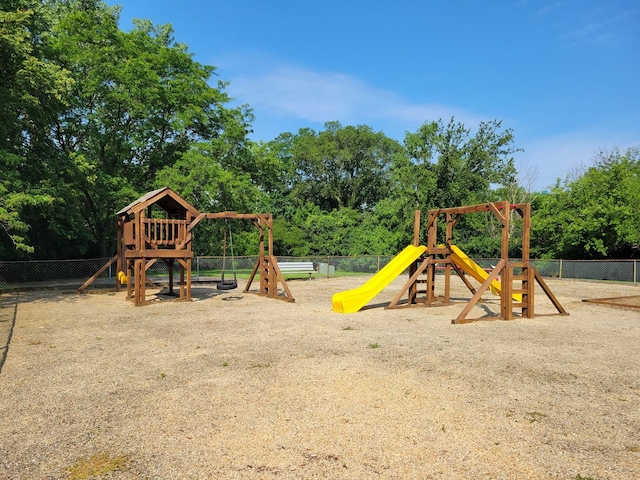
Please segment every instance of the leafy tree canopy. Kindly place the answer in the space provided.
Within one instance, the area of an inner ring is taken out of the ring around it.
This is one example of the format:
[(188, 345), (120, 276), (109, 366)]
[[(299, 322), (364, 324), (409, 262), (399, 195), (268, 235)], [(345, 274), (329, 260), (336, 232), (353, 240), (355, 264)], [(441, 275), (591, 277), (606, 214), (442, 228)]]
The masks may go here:
[(637, 207), (640, 203), (640, 149), (634, 148), (622, 153), (617, 150), (599, 153), (592, 166), (580, 176), (557, 183), (549, 194), (540, 196), (533, 222), (534, 254), (541, 257), (574, 259), (605, 258), (622, 258), (637, 254), (640, 243), (640, 212)]
[[(171, 25), (156, 26), (145, 20), (138, 20), (129, 33), (118, 29), (119, 9), (97, 0), (68, 0), (42, 3), (37, 10), (21, 10), (21, 2), (12, 2), (16, 10), (2, 12), (1, 36), (3, 61), (2, 92), (9, 92), (0, 107), (5, 132), (0, 132), (9, 145), (0, 145), (0, 160), (8, 171), (18, 160), (18, 172), (7, 183), (18, 187), (23, 192), (35, 191), (39, 196), (2, 198), (2, 218), (13, 218), (12, 222), (4, 221), (5, 230), (32, 227), (20, 243), (39, 245), (38, 255), (46, 256), (109, 255), (115, 246), (114, 211), (155, 185), (158, 172), (172, 166), (197, 144), (206, 143), (211, 156), (225, 166), (246, 165), (248, 147), (245, 139), (252, 113), (246, 107), (228, 108), (224, 82), (209, 86), (215, 67), (202, 65), (195, 61), (185, 45), (175, 42)], [(49, 204), (44, 210), (33, 202), (48, 198)]]
[(303, 201), (312, 201), (325, 211), (343, 208), (349, 208), (358, 211), (371, 210), (376, 203), (389, 193), (389, 168), (395, 157), (401, 150), (399, 144), (380, 132), (376, 133), (368, 126), (344, 127), (338, 122), (326, 122), (324, 131), (317, 133), (310, 129), (301, 129), (295, 137), (291, 149), (292, 161), (295, 166), (295, 175), (293, 189), (295, 196)]

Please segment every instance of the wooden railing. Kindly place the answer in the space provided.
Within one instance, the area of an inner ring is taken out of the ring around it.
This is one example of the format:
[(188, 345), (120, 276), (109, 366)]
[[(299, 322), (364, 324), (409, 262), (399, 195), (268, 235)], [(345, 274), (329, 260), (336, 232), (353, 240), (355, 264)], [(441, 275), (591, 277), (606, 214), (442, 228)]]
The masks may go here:
[(187, 224), (186, 220), (151, 219), (143, 219), (143, 226), (145, 239), (150, 245), (165, 246), (173, 246), (185, 241), (187, 234)]
[[(142, 221), (143, 238), (146, 243), (153, 247), (171, 247), (184, 243), (187, 237), (187, 220), (178, 220), (147, 218)], [(129, 222), (124, 225), (124, 231), (125, 245), (130, 246), (136, 246), (137, 234), (134, 222)]]

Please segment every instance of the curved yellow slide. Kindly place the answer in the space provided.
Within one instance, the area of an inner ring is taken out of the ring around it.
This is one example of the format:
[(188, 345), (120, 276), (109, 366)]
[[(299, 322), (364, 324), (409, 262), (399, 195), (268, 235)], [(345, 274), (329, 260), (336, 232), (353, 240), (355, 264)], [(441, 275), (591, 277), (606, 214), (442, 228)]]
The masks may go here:
[[(451, 254), (451, 258), (454, 263), (473, 278), (481, 283), (485, 282), (489, 275), (486, 271), (471, 259), (461, 250), (456, 245), (450, 245)], [(500, 281), (496, 279), (491, 282), (490, 291), (496, 295), (500, 295), (501, 291), (501, 285)], [(522, 294), (513, 294), (512, 297), (516, 302), (522, 302)]]
[(388, 284), (405, 270), (427, 250), (427, 246), (419, 246), (409, 245), (376, 274), (360, 287), (334, 294), (332, 298), (332, 307), (334, 311), (341, 313), (353, 313), (358, 311), (380, 292)]

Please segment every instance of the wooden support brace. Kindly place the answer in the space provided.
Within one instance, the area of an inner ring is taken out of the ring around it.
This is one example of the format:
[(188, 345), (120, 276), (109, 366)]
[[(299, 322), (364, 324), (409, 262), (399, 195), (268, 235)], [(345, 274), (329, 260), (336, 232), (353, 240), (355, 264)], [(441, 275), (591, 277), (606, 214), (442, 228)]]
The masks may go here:
[[(77, 293), (84, 293), (84, 289), (85, 289), (92, 283), (112, 264), (117, 260), (119, 255), (117, 254), (113, 257), (98, 270), (95, 274), (82, 284), (82, 286), (78, 288)], [(118, 282), (117, 276), (116, 272), (116, 282)]]
[(535, 271), (535, 278), (538, 283), (557, 310), (561, 315), (569, 315), (562, 306), (558, 300), (555, 296), (551, 291), (537, 270), (533, 270)]
[(501, 259), (496, 267), (489, 275), (485, 281), (476, 292), (472, 298), (467, 304), (457, 318), (451, 322), (454, 324), (468, 323), (474, 320), (467, 320), (466, 317), (472, 309), (478, 302), (482, 296), (503, 269), (506, 264), (506, 260)]

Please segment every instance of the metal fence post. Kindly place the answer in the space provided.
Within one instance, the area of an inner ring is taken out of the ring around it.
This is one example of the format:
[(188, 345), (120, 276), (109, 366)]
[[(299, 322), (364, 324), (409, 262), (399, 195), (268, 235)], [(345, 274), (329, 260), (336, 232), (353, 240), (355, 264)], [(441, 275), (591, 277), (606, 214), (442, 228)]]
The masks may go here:
[(634, 260), (633, 263), (633, 276), (634, 280), (633, 281), (635, 287), (637, 284), (637, 260)]
[(559, 279), (563, 278), (562, 277), (563, 261), (564, 260), (560, 259), (559, 264)]

